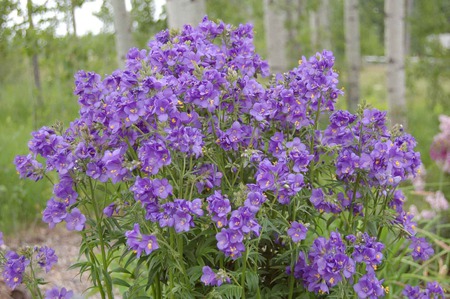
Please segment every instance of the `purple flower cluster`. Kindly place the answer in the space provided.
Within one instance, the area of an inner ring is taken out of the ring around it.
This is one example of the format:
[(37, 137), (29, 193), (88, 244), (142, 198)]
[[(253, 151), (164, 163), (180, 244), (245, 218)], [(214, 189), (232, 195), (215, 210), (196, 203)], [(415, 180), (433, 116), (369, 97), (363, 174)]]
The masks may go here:
[(38, 265), (44, 269), (45, 269), (45, 272), (49, 272), (54, 264), (56, 264), (58, 260), (58, 258), (55, 253), (55, 252), (52, 248), (45, 246), (42, 247), (34, 249), (37, 251), (36, 258)]
[(216, 286), (221, 286), (224, 282), (226, 283), (230, 283), (230, 279), (223, 270), (219, 270), (216, 274), (210, 267), (206, 266), (205, 265), (202, 269), (202, 275), (201, 280), (205, 285)]
[(413, 250), (411, 254), (414, 260), (422, 260), (424, 261), (429, 259), (434, 253), (434, 251), (430, 244), (427, 242), (425, 238), (418, 238), (412, 235), (411, 239), (411, 243), (408, 247)]
[(423, 299), (427, 298), (442, 299), (446, 298), (443, 288), (436, 282), (428, 282), (425, 289), (421, 290), (419, 286), (414, 286), (406, 285), (402, 293), (406, 298), (411, 299)]
[(298, 221), (293, 221), (291, 224), (290, 228), (287, 231), (287, 233), (292, 240), (293, 242), (297, 243), (306, 238), (306, 235), (308, 230), (306, 226), (301, 223), (297, 222)]
[(370, 237), (367, 233), (363, 233), (363, 234), (356, 237), (352, 235), (350, 235), (345, 238), (353, 243), (355, 243), (353, 252), (352, 257), (356, 262), (364, 262), (366, 265), (366, 269), (371, 270), (371, 269), (376, 270), (378, 265), (381, 264), (383, 256), (382, 252), (385, 246), (380, 242), (377, 241), (375, 237)]
[[(268, 76), (268, 65), (254, 51), (252, 25), (240, 25), (236, 28), (204, 18), (197, 28), (186, 24), (179, 32), (162, 31), (150, 42), (147, 50), (130, 49), (125, 68), (103, 78), (93, 72), (79, 71), (75, 77), (75, 92), (80, 106), (80, 115), (66, 131), (45, 127), (32, 134), (28, 155), (15, 157), (15, 165), (21, 177), (39, 181), (49, 171), (56, 171), (58, 179), (43, 214), (43, 219), (51, 228), (63, 221), (69, 230), (81, 231), (90, 223), (82, 213), (104, 192), (105, 200), (95, 202), (106, 216), (121, 215), (107, 220), (129, 228), (130, 220), (145, 218), (146, 223), (135, 223), (133, 229), (125, 232), (126, 244), (139, 257), (150, 254), (160, 246), (155, 235), (162, 238), (175, 232), (184, 234), (183, 242), (188, 242), (191, 235), (216, 239), (218, 252), (225, 255), (227, 268), (247, 250), (265, 257), (253, 268), (274, 271), (270, 259), (278, 260), (293, 247), (270, 239), (284, 233), (288, 219), (294, 220), (286, 232), (299, 251), (298, 261), (292, 260), (287, 270), (311, 292), (328, 295), (341, 282), (350, 283), (359, 298), (378, 298), (386, 293), (375, 273), (383, 258), (384, 245), (361, 229), (361, 218), (379, 214), (378, 207), (389, 207), (393, 215), (389, 223), (415, 235), (413, 216), (403, 210), (405, 195), (396, 189), (401, 182), (416, 174), (420, 164), (420, 156), (414, 149), (416, 142), (409, 134), (390, 133), (386, 126), (386, 113), (369, 108), (356, 115), (343, 111), (335, 111), (336, 99), (343, 93), (338, 87), (338, 78), (332, 53), (325, 50), (308, 59), (303, 57), (296, 69), (283, 74), (276, 74), (266, 86), (258, 78)], [(205, 265), (201, 280), (205, 285), (218, 286), (231, 280), (224, 270), (214, 271)], [(424, 239), (412, 237), (413, 259), (422, 261), (434, 253)], [(40, 248), (38, 259), (47, 271), (56, 259), (49, 248)], [(11, 265), (4, 273), (12, 282), (21, 280), (22, 259), (14, 269)], [(69, 298), (72, 294), (64, 289), (51, 291), (49, 298)], [(320, 128), (321, 113), (330, 116), (326, 129)], [(141, 234), (143, 226), (156, 235)], [(329, 239), (319, 234), (331, 231)], [(169, 244), (160, 239), (161, 248)], [(327, 221), (327, 229), (320, 225)], [(18, 257), (11, 257), (15, 264)]]
[(58, 286), (47, 291), (45, 295), (45, 299), (71, 299), (73, 296), (73, 291), (69, 291), (64, 288), (59, 289)]
[(365, 298), (376, 299), (384, 296), (385, 290), (382, 285), (382, 281), (378, 280), (373, 270), (368, 270), (368, 272), (360, 278), (358, 282), (354, 285), (354, 289), (359, 298)]
[(18, 285), (22, 283), (23, 276), (26, 268), (30, 262), (26, 257), (22, 255), (18, 255), (15, 251), (8, 251), (5, 256), (6, 261), (3, 267), (3, 277), (6, 285), (12, 289), (16, 288)]
[(148, 255), (155, 250), (159, 248), (159, 246), (155, 236), (151, 235), (147, 235), (141, 234), (139, 224), (135, 222), (133, 230), (125, 232), (125, 235), (127, 242), (128, 247), (135, 252), (137, 257), (140, 257), (143, 251)]
[(367, 182), (369, 186), (396, 186), (410, 176), (416, 174), (420, 164), (420, 155), (413, 150), (416, 144), (415, 139), (411, 136), (406, 134), (396, 137), (392, 137), (387, 130), (386, 125), (386, 113), (373, 109), (367, 109), (360, 120), (356, 116), (344, 111), (337, 111), (330, 116), (330, 124), (324, 132), (322, 140), (323, 144), (330, 146), (339, 146), (338, 155), (336, 162), (336, 173), (338, 178), (347, 181), (355, 181), (358, 173), (365, 173), (369, 179)]
[[(332, 232), (329, 239), (322, 237), (315, 239), (306, 259), (304, 252), (300, 252), (299, 259), (295, 265), (293, 273), (296, 278), (301, 280), (308, 291), (322, 294), (329, 293), (330, 289), (335, 286), (344, 279), (350, 279), (355, 273), (355, 261), (346, 254), (347, 248), (338, 232)], [(286, 272), (291, 273), (289, 266)]]

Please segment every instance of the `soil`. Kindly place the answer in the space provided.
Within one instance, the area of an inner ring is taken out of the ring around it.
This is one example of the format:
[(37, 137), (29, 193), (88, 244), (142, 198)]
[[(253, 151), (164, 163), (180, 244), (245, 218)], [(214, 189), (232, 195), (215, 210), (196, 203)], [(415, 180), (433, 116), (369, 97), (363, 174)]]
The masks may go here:
[(49, 283), (42, 287), (43, 292), (56, 286), (60, 288), (64, 287), (68, 290), (71, 290), (75, 293), (73, 299), (101, 298), (99, 295), (89, 295), (85, 292), (91, 285), (88, 278), (88, 272), (80, 277), (78, 269), (69, 270), (69, 267), (77, 261), (80, 246), (81, 238), (76, 232), (69, 232), (63, 226), (59, 227), (58, 226), (53, 229), (46, 227), (34, 227), (26, 231), (17, 234), (15, 238), (5, 238), (5, 243), (10, 249), (14, 250), (24, 246), (48, 246), (54, 249), (58, 258), (58, 262), (49, 273), (39, 273), (40, 277), (44, 278)]

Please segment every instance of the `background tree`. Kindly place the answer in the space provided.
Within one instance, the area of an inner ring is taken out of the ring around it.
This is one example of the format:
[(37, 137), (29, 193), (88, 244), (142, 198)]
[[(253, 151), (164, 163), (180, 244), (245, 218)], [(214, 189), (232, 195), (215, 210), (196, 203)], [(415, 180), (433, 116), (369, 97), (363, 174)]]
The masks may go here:
[(206, 14), (206, 5), (205, 0), (167, 0), (166, 6), (167, 14), (167, 22), (169, 28), (180, 29), (185, 24), (195, 25), (199, 23)]
[(392, 125), (399, 124), (406, 126), (406, 115), (407, 111), (405, 93), (405, 61), (404, 34), (405, 30), (404, 25), (405, 0), (385, 0), (385, 38), (387, 65), (387, 96), (389, 109), (388, 109)]
[(115, 33), (116, 47), (117, 55), (117, 59), (119, 66), (123, 65), (128, 51), (133, 45), (133, 39), (131, 29), (131, 22), (129, 14), (126, 8), (124, 0), (111, 0), (112, 5), (113, 9), (113, 14)]
[(267, 49), (267, 58), (272, 72), (275, 73), (287, 71), (289, 65), (287, 49), (288, 49), (288, 31), (286, 27), (287, 17), (286, 9), (287, 10), (286, 1), (264, 0), (264, 20)]
[(347, 69), (348, 84), (347, 93), (347, 105), (350, 112), (355, 112), (359, 103), (360, 93), (359, 80), (361, 63), (360, 42), (359, 19), (359, 7), (358, 0), (345, 0), (344, 12), (345, 26), (345, 37)]

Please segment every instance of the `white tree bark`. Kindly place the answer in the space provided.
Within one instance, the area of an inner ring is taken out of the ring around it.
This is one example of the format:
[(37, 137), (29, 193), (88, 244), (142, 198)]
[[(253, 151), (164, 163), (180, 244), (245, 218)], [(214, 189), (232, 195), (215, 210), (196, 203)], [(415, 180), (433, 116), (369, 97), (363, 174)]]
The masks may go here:
[(318, 21), (318, 15), (316, 11), (312, 10), (310, 10), (309, 15), (310, 39), (311, 45), (313, 52), (317, 52), (319, 45), (318, 46), (319, 35), (318, 30), (319, 26)]
[(188, 24), (194, 26), (198, 25), (206, 14), (206, 5), (205, 0), (167, 0), (166, 7), (167, 12), (168, 24), (169, 28), (174, 29), (182, 29), (183, 25)]
[(133, 39), (131, 29), (131, 21), (129, 13), (126, 9), (124, 0), (110, 0), (113, 8), (113, 15), (115, 31), (115, 36), (117, 57), (118, 63), (121, 68), (124, 64), (128, 51), (133, 45)]
[(264, 24), (266, 40), (268, 62), (272, 73), (285, 72), (289, 68), (287, 48), (288, 50), (288, 31), (286, 27), (287, 17), (286, 9), (284, 1), (264, 0)]
[(359, 79), (361, 62), (360, 45), (359, 16), (359, 9), (358, 0), (345, 0), (344, 7), (344, 22), (345, 30), (346, 52), (348, 82), (348, 86), (346, 94), (347, 96), (347, 101), (348, 111), (355, 112), (359, 103), (360, 93)]
[(387, 62), (387, 93), (389, 112), (392, 125), (399, 124), (406, 126), (406, 112), (405, 85), (405, 75), (404, 62), (405, 50), (404, 45), (405, 29), (404, 24), (405, 4), (405, 0), (385, 0), (385, 47)]
[(331, 50), (331, 41), (330, 14), (330, 1), (328, 0), (321, 0), (318, 12), (319, 33), (320, 39), (320, 47), (324, 49)]
[(405, 13), (406, 17), (405, 32), (405, 56), (409, 56), (410, 55), (411, 45), (411, 19), (413, 15), (414, 9), (414, 0), (406, 0), (406, 9)]

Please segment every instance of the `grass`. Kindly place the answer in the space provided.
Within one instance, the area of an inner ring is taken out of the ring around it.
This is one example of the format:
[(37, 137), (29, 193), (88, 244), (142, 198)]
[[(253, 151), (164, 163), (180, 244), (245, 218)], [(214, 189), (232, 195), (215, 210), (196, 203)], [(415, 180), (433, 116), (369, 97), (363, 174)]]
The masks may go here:
[[(19, 179), (12, 161), (17, 154), (27, 154), (27, 142), (31, 136), (31, 132), (44, 125), (50, 126), (60, 120), (66, 127), (70, 121), (77, 117), (77, 108), (76, 98), (72, 93), (73, 85), (59, 79), (43, 81), (45, 107), (37, 108), (33, 98), (33, 92), (31, 80), (0, 85), (0, 103), (2, 107), (0, 111), (0, 172), (0, 202), (2, 206), (0, 213), (0, 231), (10, 234), (25, 227), (30, 223), (38, 223), (46, 201), (51, 197), (51, 184), (44, 182), (36, 183)], [(408, 103), (408, 117), (409, 123), (408, 130), (418, 141), (418, 149), (421, 154), (429, 175), (428, 182), (431, 184), (439, 182), (441, 177), (439, 169), (429, 157), (428, 152), (433, 137), (438, 131), (438, 121), (437, 116), (441, 113), (450, 114), (450, 111), (441, 111), (439, 106), (429, 109), (430, 104), (427, 98), (427, 85), (423, 79), (414, 82), (414, 86), (409, 86), (407, 91)], [(385, 69), (384, 65), (367, 65), (362, 68), (361, 79), (361, 99), (379, 109), (386, 110)], [(338, 104), (338, 108), (343, 108), (346, 99), (342, 98)], [(444, 186), (445, 193), (450, 195), (450, 186)]]

